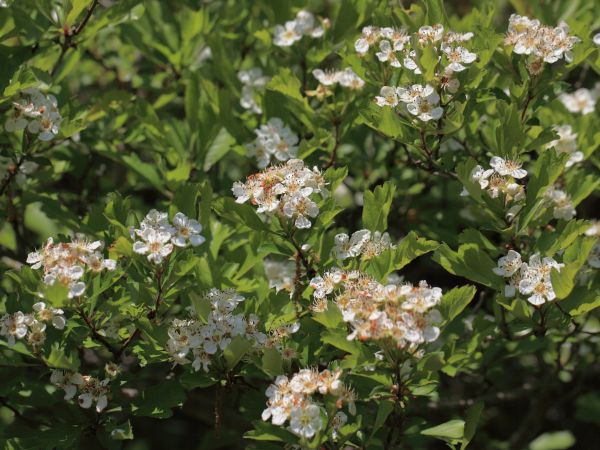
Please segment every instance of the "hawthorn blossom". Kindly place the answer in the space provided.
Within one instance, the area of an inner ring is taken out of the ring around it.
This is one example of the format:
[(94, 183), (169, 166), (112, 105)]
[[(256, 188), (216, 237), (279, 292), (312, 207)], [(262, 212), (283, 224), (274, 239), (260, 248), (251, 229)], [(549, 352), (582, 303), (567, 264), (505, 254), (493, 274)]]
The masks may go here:
[(497, 156), (493, 156), (490, 161), (491, 166), (499, 175), (504, 176), (510, 176), (514, 178), (519, 179), (523, 178), (527, 175), (527, 171), (521, 168), (522, 164), (518, 162), (510, 160), (506, 160), (502, 158)]
[(446, 69), (452, 72), (461, 72), (467, 68), (464, 64), (469, 64), (475, 61), (478, 56), (474, 53), (470, 52), (465, 48), (461, 46), (454, 46), (446, 44), (442, 44), (441, 48), (450, 63)]
[(83, 380), (82, 384), (78, 386), (78, 390), (82, 393), (78, 397), (78, 402), (81, 408), (88, 409), (95, 403), (95, 408), (98, 413), (102, 412), (107, 407), (109, 389), (108, 384), (111, 383), (109, 379), (100, 380), (88, 375), (82, 376)]
[(338, 84), (343, 87), (347, 87), (354, 90), (359, 90), (364, 86), (364, 82), (350, 67), (343, 70), (328, 70), (316, 69), (312, 72), (314, 77), (318, 80), (321, 85), (329, 87)]
[(563, 93), (559, 95), (559, 99), (567, 109), (569, 112), (576, 113), (587, 114), (593, 112), (595, 109), (598, 96), (596, 89), (592, 90), (589, 90), (585, 88), (581, 88), (571, 93)]
[(560, 271), (564, 264), (559, 263), (552, 258), (548, 257), (541, 258), (538, 253), (531, 255), (528, 262), (523, 262), (519, 253), (513, 250), (509, 250), (508, 254), (500, 258), (498, 262), (498, 267), (494, 268), (493, 272), (500, 276), (508, 279), (508, 283), (505, 288), (504, 293), (506, 297), (513, 297), (517, 291), (521, 294), (525, 296), (530, 303), (537, 306), (556, 298), (551, 279), (551, 271), (554, 270)]
[(322, 429), (323, 425), (321, 417), (321, 410), (317, 405), (311, 404), (305, 405), (307, 406), (293, 408), (290, 413), (290, 431), (304, 439), (311, 439), (316, 433)]
[(82, 375), (76, 372), (71, 373), (64, 370), (60, 370), (52, 369), (51, 371), (50, 382), (56, 386), (64, 390), (65, 394), (64, 399), (69, 400), (73, 398), (77, 392), (78, 387), (82, 385), (84, 382)]
[(291, 46), (296, 42), (300, 40), (305, 36), (309, 36), (313, 38), (321, 37), (324, 34), (325, 28), (329, 26), (329, 21), (326, 19), (321, 20), (321, 25), (315, 25), (315, 18), (313, 14), (307, 11), (301, 10), (297, 14), (294, 20), (288, 21), (283, 25), (275, 25), (273, 40), (274, 45), (282, 47), (287, 47)]
[(576, 210), (572, 203), (571, 198), (566, 192), (554, 186), (549, 186), (544, 194), (544, 198), (549, 202), (552, 208), (553, 216), (555, 219), (570, 220), (576, 216)]
[(317, 300), (333, 294), (333, 300), (341, 311), (343, 320), (349, 323), (352, 329), (347, 339), (373, 340), (377, 341), (391, 339), (398, 348), (405, 348), (410, 352), (416, 351), (419, 344), (435, 340), (440, 332), (438, 325), (441, 320), (440, 314), (434, 308), (441, 302), (442, 292), (439, 288), (432, 287), (422, 280), (417, 287), (409, 283), (384, 285), (366, 275), (356, 271), (350, 272), (335, 268), (321, 276), (314, 277), (310, 284), (314, 290), (313, 295)]
[(334, 254), (336, 259), (342, 260), (360, 255), (364, 245), (371, 237), (371, 231), (364, 229), (353, 233), (351, 237), (344, 233), (341, 233), (335, 236), (334, 241)]
[(195, 247), (205, 242), (205, 238), (199, 234), (203, 229), (198, 221), (187, 217), (181, 212), (176, 213), (173, 219), (173, 224), (169, 223), (168, 214), (152, 209), (144, 218), (140, 223), (140, 228), (136, 229), (132, 227), (130, 230), (131, 237), (134, 241), (133, 246), (133, 251), (138, 254), (145, 255), (149, 261), (155, 264), (159, 264), (172, 253), (174, 249), (174, 245), (179, 248), (183, 248), (189, 245)]
[[(283, 375), (278, 376), (272, 384), (266, 389), (267, 401), (267, 407), (262, 414), (262, 419), (279, 426), (283, 425), (289, 420), (289, 431), (304, 439), (310, 439), (325, 426), (324, 418), (327, 419), (327, 412), (317, 404), (316, 395), (329, 395), (335, 397), (337, 407), (341, 409), (346, 403), (351, 414), (356, 413), (354, 404), (356, 397), (353, 390), (341, 381), (342, 372), (340, 368), (333, 370), (326, 369), (320, 372), (315, 369), (302, 369), (289, 378)], [(338, 428), (347, 421), (347, 416), (340, 410), (331, 420), (336, 422)]]
[(48, 306), (43, 302), (38, 302), (33, 305), (33, 312), (26, 314), (21, 311), (18, 311), (12, 314), (6, 314), (0, 317), (0, 336), (6, 337), (8, 346), (11, 347), (15, 345), (17, 339), (21, 339), (26, 338), (27, 342), (33, 347), (34, 351), (38, 351), (45, 341), (46, 335), (46, 322), (52, 323), (53, 327), (60, 330), (64, 329), (66, 323), (63, 310), (53, 308)]
[(376, 104), (381, 107), (386, 106), (396, 107), (399, 102), (398, 94), (398, 90), (396, 87), (388, 86), (383, 86), (380, 91), (380, 95), (375, 97)]
[(431, 85), (413, 85), (409, 88), (398, 88), (398, 92), (400, 101), (404, 102), (409, 113), (416, 116), (423, 121), (436, 120), (440, 119), (443, 113), (443, 109), (439, 105), (440, 97)]
[(268, 259), (264, 259), (264, 265), (265, 275), (269, 282), (269, 288), (275, 288), (276, 292), (283, 290), (290, 292), (292, 292), (294, 287), (294, 281), (296, 268), (294, 263), (289, 261), (276, 261)]
[(547, 63), (554, 63), (563, 58), (568, 62), (572, 62), (572, 50), (574, 45), (580, 41), (579, 37), (569, 35), (569, 29), (566, 23), (562, 22), (555, 28), (541, 25), (540, 21), (536, 19), (532, 20), (527, 17), (512, 14), (509, 19), (508, 31), (505, 40), (505, 45), (512, 46), (512, 51), (517, 54), (528, 55), (537, 60)]
[(239, 71), (237, 75), (239, 80), (242, 84), (242, 95), (240, 101), (240, 105), (245, 109), (257, 114), (261, 114), (262, 110), (255, 98), (255, 94), (258, 92), (262, 92), (269, 81), (271, 77), (265, 76), (260, 68), (251, 68), (251, 69)]
[(30, 88), (22, 91), (20, 98), (13, 103), (14, 108), (11, 116), (5, 123), (5, 127), (6, 131), (11, 132), (27, 129), (30, 133), (37, 134), (40, 141), (48, 141), (54, 138), (58, 134), (59, 128), (62, 118), (58, 110), (56, 98), (52, 94), (45, 95), (36, 89)]
[(289, 127), (285, 125), (281, 119), (277, 118), (272, 118), (264, 125), (262, 125), (254, 131), (257, 137), (254, 142), (246, 145), (249, 156), (256, 156), (258, 167), (262, 169), (269, 165), (272, 157), (280, 161), (286, 161), (297, 156), (299, 139), (297, 135), (293, 133)]
[(44, 274), (43, 278), (45, 285), (53, 285), (58, 282), (68, 288), (68, 298), (80, 297), (85, 291), (85, 283), (81, 281), (86, 271), (97, 272), (104, 270), (113, 271), (116, 267), (116, 261), (103, 257), (100, 251), (103, 247), (103, 241), (89, 241), (84, 235), (78, 235), (69, 243), (54, 243), (53, 238), (49, 238), (43, 248), (28, 254), (27, 263), (31, 264), (33, 269), (43, 269)]
[(471, 179), (479, 183), (481, 189), (485, 189), (489, 184), (488, 178), (494, 173), (494, 169), (489, 169), (485, 170), (479, 165), (474, 167), (471, 173)]
[[(370, 48), (375, 47), (375, 55), (378, 60), (396, 68), (404, 67), (418, 75), (422, 73), (417, 61), (417, 51), (422, 52), (424, 48), (431, 48), (438, 61), (435, 77), (439, 79), (444, 75), (451, 79), (450, 74), (465, 70), (468, 65), (476, 60), (477, 55), (469, 50), (465, 45), (473, 37), (473, 33), (459, 33), (446, 29), (440, 24), (422, 26), (416, 33), (411, 34), (404, 28), (380, 27), (368, 26), (363, 28), (361, 37), (355, 41), (355, 49), (360, 56), (366, 55)], [(459, 87), (456, 79), (452, 84), (451, 89)]]
[(296, 228), (310, 228), (312, 224), (309, 218), (315, 218), (319, 212), (318, 206), (314, 200), (317, 194), (324, 199), (328, 194), (325, 181), (321, 173), (316, 167), (311, 170), (305, 166), (302, 160), (292, 159), (283, 165), (272, 166), (257, 174), (249, 176), (245, 183), (235, 182), (232, 188), (237, 203), (244, 203), (248, 201), (257, 206), (257, 211), (290, 219)]
[(137, 235), (142, 239), (133, 243), (133, 252), (143, 255), (147, 255), (147, 259), (152, 263), (159, 264), (173, 251), (173, 245), (171, 242), (172, 234), (166, 231), (162, 231), (152, 228), (145, 228)]
[(546, 148), (554, 148), (557, 152), (570, 154), (570, 156), (566, 163), (566, 168), (570, 167), (576, 163), (583, 161), (584, 157), (584, 153), (578, 150), (577, 142), (578, 134), (573, 132), (571, 125), (554, 125), (553, 129), (558, 135), (558, 139), (556, 139), (547, 144)]
[(173, 218), (173, 224), (174, 232), (171, 238), (172, 243), (179, 247), (186, 247), (188, 243), (194, 247), (201, 245), (206, 239), (199, 234), (202, 230), (202, 227), (198, 221), (189, 218), (179, 211)]
[(191, 318), (185, 319), (173, 318), (167, 331), (168, 337), (166, 349), (174, 363), (182, 365), (191, 364), (195, 371), (203, 370), (208, 372), (215, 355), (228, 347), (233, 337), (240, 336), (252, 342), (255, 349), (261, 348), (265, 344), (267, 337), (257, 329), (258, 317), (252, 314), (247, 316), (233, 313), (238, 304), (244, 301), (244, 297), (238, 294), (233, 290), (224, 290), (212, 289), (204, 294), (202, 301), (209, 305), (210, 311), (205, 321), (198, 320), (194, 308), (190, 310)]

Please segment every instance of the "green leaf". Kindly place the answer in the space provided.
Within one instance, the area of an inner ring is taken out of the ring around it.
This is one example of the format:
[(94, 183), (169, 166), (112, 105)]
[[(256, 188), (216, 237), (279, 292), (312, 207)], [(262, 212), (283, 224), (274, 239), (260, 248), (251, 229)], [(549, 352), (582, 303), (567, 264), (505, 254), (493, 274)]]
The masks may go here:
[(172, 408), (181, 406), (186, 398), (184, 390), (178, 380), (163, 380), (160, 384), (144, 389), (141, 394), (133, 399), (131, 405), (133, 414), (137, 416), (146, 416), (156, 418), (168, 418), (173, 415)]
[(444, 4), (443, 0), (424, 0), (424, 2), (426, 13), (426, 23), (432, 25), (440, 23), (440, 24), (444, 24), (446, 22), (445, 15)]
[(566, 249), (563, 255), (563, 262), (565, 265), (559, 272), (553, 268), (551, 275), (552, 285), (558, 299), (564, 299), (570, 294), (574, 287), (577, 273), (586, 262), (588, 256), (597, 239), (593, 237), (579, 236), (575, 242)]
[(596, 285), (589, 288), (586, 286), (581, 286), (573, 289), (569, 296), (560, 303), (561, 307), (567, 311), (572, 316), (578, 316), (589, 312), (599, 307), (600, 307), (600, 290)]
[(262, 364), (262, 368), (264, 372), (271, 376), (275, 376), (279, 375), (284, 374), (283, 365), (283, 360), (281, 355), (279, 351), (274, 348), (265, 348), (263, 351), (263, 355), (261, 360)]
[(457, 317), (472, 300), (476, 293), (476, 288), (470, 284), (462, 287), (455, 288), (443, 295), (440, 304), (438, 308), (442, 316), (447, 323)]
[(348, 353), (352, 354), (357, 355), (361, 353), (361, 349), (360, 344), (353, 340), (347, 340), (347, 333), (333, 332), (327, 332), (322, 334), (321, 338), (322, 342), (329, 344)]
[(240, 336), (235, 336), (227, 347), (223, 352), (226, 363), (228, 369), (233, 369), (243, 357), (251, 348), (251, 343), (247, 340)]
[(69, 301), (68, 296), (69, 288), (60, 282), (56, 282), (51, 285), (46, 285), (44, 292), (44, 298), (48, 300), (48, 303), (55, 307), (59, 308), (67, 305)]
[(557, 252), (570, 246), (578, 236), (584, 233), (590, 226), (590, 222), (583, 220), (574, 220), (567, 222), (560, 222), (555, 230), (545, 232), (538, 240), (537, 245), (539, 250), (545, 255), (552, 256)]
[(438, 248), (440, 243), (420, 237), (412, 230), (409, 234), (402, 239), (395, 249), (386, 250), (382, 254), (377, 256), (370, 261), (366, 271), (376, 278), (382, 280), (393, 271), (401, 269), (416, 258)]
[(387, 400), (381, 400), (378, 406), (374, 424), (372, 429), (371, 436), (373, 436), (384, 424), (388, 417), (394, 409), (394, 402)]
[(570, 431), (559, 431), (557, 432), (551, 432), (542, 434), (530, 443), (529, 450), (562, 450), (570, 448), (574, 446), (576, 442), (575, 438)]
[(454, 419), (444, 423), (421, 431), (421, 434), (424, 435), (429, 436), (452, 443), (459, 440), (463, 438), (464, 435), (465, 423), (463, 420)]
[(554, 149), (546, 149), (536, 161), (530, 171), (530, 179), (527, 185), (526, 205), (520, 214), (519, 231), (523, 231), (528, 225), (537, 213), (544, 205), (543, 196), (548, 186), (552, 185), (564, 170), (565, 164), (569, 157), (567, 153), (558, 154)]
[(203, 165), (203, 170), (207, 171), (230, 151), (233, 147), (236, 141), (227, 130), (227, 129), (223, 127), (219, 131), (217, 135), (208, 148)]
[(59, 345), (53, 345), (50, 352), (46, 360), (48, 366), (59, 369), (65, 369), (73, 371), (77, 371), (80, 365), (80, 361), (75, 352), (67, 354), (64, 349), (57, 346)]
[(467, 410), (466, 415), (466, 420), (464, 430), (464, 434), (460, 450), (466, 449), (468, 445), (471, 441), (475, 435), (476, 430), (481, 418), (484, 406), (483, 401), (477, 401)]
[(461, 276), (486, 286), (498, 289), (502, 289), (504, 285), (503, 279), (493, 273), (492, 269), (496, 267), (496, 263), (482, 250), (475, 244), (462, 244), (455, 253), (447, 244), (443, 243), (435, 252), (433, 259), (441, 265), (450, 273)]
[(343, 318), (341, 313), (337, 305), (332, 302), (328, 302), (328, 307), (324, 312), (314, 313), (312, 318), (329, 329), (334, 329), (343, 323)]
[(363, 227), (372, 231), (385, 231), (387, 227), (387, 218), (389, 214), (396, 187), (393, 183), (388, 181), (381, 186), (376, 187), (374, 191), (367, 190), (364, 194), (362, 219), (363, 223)]
[(253, 424), (254, 429), (244, 434), (244, 438), (259, 441), (265, 441), (286, 442), (292, 444), (297, 444), (297, 437), (290, 432), (280, 426), (276, 426), (268, 422), (260, 421), (255, 421)]

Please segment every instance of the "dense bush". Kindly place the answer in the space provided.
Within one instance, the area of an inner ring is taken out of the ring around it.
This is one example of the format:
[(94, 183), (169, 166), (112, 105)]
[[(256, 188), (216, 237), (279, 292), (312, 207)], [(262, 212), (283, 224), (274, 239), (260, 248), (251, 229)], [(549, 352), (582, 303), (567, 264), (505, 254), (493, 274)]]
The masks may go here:
[(571, 0), (412, 2), (388, 0), (177, 0), (5, 0), (0, 2), (0, 112), (5, 131), (0, 138), (0, 268), (0, 442), (3, 449), (222, 448), (405, 449), (454, 448), (557, 450), (597, 448), (600, 419), (599, 223), (600, 116), (596, 113), (600, 68), (600, 3)]

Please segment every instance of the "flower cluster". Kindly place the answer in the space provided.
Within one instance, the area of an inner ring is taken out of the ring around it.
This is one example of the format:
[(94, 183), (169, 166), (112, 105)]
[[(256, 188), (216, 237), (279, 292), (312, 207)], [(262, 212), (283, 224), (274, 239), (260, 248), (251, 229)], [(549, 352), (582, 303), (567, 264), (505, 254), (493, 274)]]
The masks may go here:
[(340, 86), (348, 88), (352, 90), (361, 90), (365, 83), (364, 80), (357, 75), (350, 67), (343, 70), (328, 70), (316, 69), (312, 71), (313, 75), (320, 83), (316, 90), (308, 91), (305, 93), (309, 96), (314, 96), (320, 99), (322, 99), (333, 94), (332, 88), (339, 84)]
[(580, 88), (572, 93), (561, 93), (558, 98), (563, 104), (567, 110), (573, 113), (587, 114), (593, 112), (596, 106), (596, 102), (600, 93), (600, 84), (597, 84), (592, 90), (584, 88)]
[(357, 271), (345, 271), (334, 267), (322, 276), (313, 278), (310, 284), (314, 291), (313, 295), (318, 302), (335, 292), (334, 300), (342, 313), (344, 321), (350, 323), (353, 331), (347, 339), (374, 340), (390, 339), (399, 348), (416, 349), (417, 345), (437, 339), (441, 330), (435, 325), (441, 321), (441, 315), (434, 307), (440, 303), (442, 295), (441, 288), (431, 287), (423, 280), (416, 287), (409, 283), (384, 285)]
[(86, 270), (95, 273), (105, 270), (113, 271), (116, 267), (116, 261), (104, 258), (101, 252), (103, 245), (103, 241), (90, 241), (80, 234), (70, 243), (59, 243), (55, 244), (52, 238), (48, 239), (44, 247), (38, 251), (30, 253), (27, 258), (27, 263), (32, 264), (33, 269), (44, 268), (44, 284), (53, 285), (57, 282), (69, 288), (68, 295), (69, 299), (80, 296), (85, 292), (85, 283), (81, 280)]
[(257, 211), (261, 213), (276, 214), (293, 220), (295, 228), (310, 228), (312, 224), (308, 217), (316, 217), (320, 210), (311, 197), (317, 193), (324, 199), (328, 194), (325, 181), (321, 173), (316, 167), (311, 170), (305, 166), (303, 161), (298, 159), (291, 159), (284, 165), (272, 166), (259, 173), (249, 176), (245, 183), (235, 182), (232, 188), (237, 203), (244, 203), (248, 201), (258, 206)]
[(554, 125), (553, 128), (558, 135), (558, 139), (556, 139), (547, 144), (547, 148), (554, 148), (559, 153), (568, 153), (570, 156), (566, 163), (567, 168), (579, 162), (583, 161), (584, 157), (584, 153), (578, 150), (577, 141), (578, 134), (573, 132), (571, 125)]
[(286, 161), (297, 156), (299, 139), (297, 135), (293, 133), (289, 127), (285, 125), (280, 118), (272, 118), (266, 123), (255, 130), (256, 140), (246, 146), (249, 156), (256, 157), (258, 167), (262, 169), (269, 165), (273, 156), (279, 161)]
[(313, 14), (305, 10), (301, 10), (297, 14), (294, 20), (287, 21), (284, 26), (280, 25), (275, 26), (273, 41), (274, 45), (282, 47), (287, 47), (291, 46), (296, 42), (302, 39), (303, 36), (309, 36), (313, 38), (318, 38), (322, 36), (325, 30), (329, 25), (329, 19), (322, 19), (320, 25), (315, 24), (315, 18)]
[(46, 95), (42, 94), (39, 90), (31, 88), (23, 91), (20, 99), (13, 103), (14, 106), (13, 113), (7, 120), (5, 124), (6, 131), (11, 132), (27, 129), (31, 133), (38, 134), (38, 139), (42, 141), (48, 141), (58, 134), (59, 128), (62, 118), (58, 110), (56, 98), (52, 94)]
[(189, 245), (196, 247), (202, 244), (206, 239), (200, 235), (202, 227), (198, 221), (189, 218), (180, 212), (176, 213), (171, 224), (168, 219), (168, 214), (152, 209), (142, 221), (139, 229), (130, 229), (131, 237), (134, 241), (137, 236), (140, 240), (134, 242), (133, 249), (137, 254), (147, 255), (147, 259), (151, 262), (159, 265), (166, 257), (172, 253), (174, 245), (181, 248), (187, 247)]
[(569, 195), (564, 191), (553, 185), (553, 186), (548, 187), (544, 195), (545, 200), (549, 202), (552, 207), (553, 213), (553, 217), (557, 219), (570, 220), (576, 216), (576, 210)]
[(52, 323), (55, 328), (61, 330), (65, 327), (66, 322), (63, 310), (54, 308), (45, 304), (44, 302), (38, 302), (33, 305), (33, 312), (28, 314), (18, 311), (12, 314), (6, 314), (0, 318), (0, 336), (6, 337), (9, 348), (14, 346), (17, 339), (27, 338), (28, 343), (36, 350), (44, 343), (45, 339), (46, 322)]
[(533, 254), (529, 259), (529, 263), (523, 262), (520, 253), (510, 249), (506, 256), (501, 257), (497, 263), (497, 267), (493, 269), (493, 273), (508, 279), (508, 283), (505, 287), (504, 293), (506, 297), (514, 297), (517, 291), (522, 294), (528, 297), (528, 301), (532, 304), (537, 306), (556, 298), (551, 281), (551, 272), (553, 268), (559, 271), (564, 265), (556, 262), (553, 258), (545, 257), (542, 259), (538, 253)]
[(283, 290), (290, 292), (292, 292), (294, 287), (294, 279), (296, 275), (296, 268), (294, 263), (290, 261), (276, 261), (268, 259), (265, 259), (264, 266), (265, 275), (269, 282), (269, 288), (275, 288), (276, 292)]
[(50, 378), (51, 383), (65, 391), (64, 400), (71, 400), (79, 391), (78, 402), (81, 407), (87, 409), (95, 403), (95, 410), (99, 413), (106, 408), (108, 401), (109, 387), (110, 379), (100, 380), (88, 375), (82, 375), (76, 372), (71, 372), (60, 370), (52, 370)]
[(237, 75), (239, 80), (242, 84), (242, 96), (240, 100), (240, 105), (245, 109), (257, 114), (261, 114), (262, 110), (256, 101), (255, 94), (257, 92), (263, 91), (266, 85), (269, 81), (270, 77), (263, 75), (261, 68), (250, 68), (252, 69), (239, 71)]
[[(527, 171), (522, 168), (522, 164), (516, 161), (505, 159), (497, 156), (493, 156), (490, 161), (491, 169), (484, 169), (479, 165), (475, 166), (472, 171), (470, 176), (472, 181), (478, 183), (481, 189), (486, 189), (492, 198), (498, 198), (501, 193), (505, 195), (506, 203), (517, 202), (525, 198), (525, 189), (523, 185), (517, 183), (516, 180), (521, 179), (527, 176)], [(508, 216), (515, 214), (520, 207), (519, 205), (514, 205), (509, 211)], [(461, 195), (465, 196), (469, 194), (464, 188)]]
[[(166, 348), (172, 359), (176, 364), (186, 364), (191, 363), (196, 372), (201, 368), (207, 373), (212, 359), (219, 350), (223, 351), (228, 347), (234, 337), (241, 336), (253, 343), (255, 348), (261, 347), (267, 339), (266, 335), (256, 330), (259, 322), (257, 315), (251, 314), (247, 317), (242, 314), (233, 314), (235, 307), (245, 299), (233, 290), (224, 290), (212, 289), (205, 295), (203, 300), (209, 303), (211, 310), (207, 317), (205, 322), (192, 318), (188, 319), (173, 319), (168, 330), (168, 339)], [(187, 359), (191, 352), (193, 360)], [(191, 312), (195, 313), (192, 307)]]
[(385, 250), (395, 248), (395, 245), (391, 243), (390, 235), (386, 232), (382, 233), (378, 231), (374, 232), (365, 229), (354, 232), (351, 236), (344, 233), (337, 234), (334, 239), (335, 240), (334, 253), (335, 258), (339, 260), (361, 256), (361, 260), (369, 260), (385, 251)]
[(509, 24), (507, 34), (505, 38), (505, 45), (513, 47), (512, 51), (517, 54), (521, 54), (530, 56), (531, 60), (528, 64), (529, 73), (535, 74), (539, 73), (543, 67), (543, 63), (554, 63), (563, 58), (568, 62), (572, 62), (572, 49), (575, 43), (580, 42), (579, 38), (568, 35), (569, 29), (565, 22), (561, 22), (557, 28), (541, 25), (539, 20), (513, 14), (509, 17)]
[(440, 97), (433, 87), (429, 85), (414, 84), (408, 87), (399, 87), (385, 86), (380, 89), (380, 96), (375, 97), (376, 104), (381, 107), (386, 106), (396, 107), (401, 102), (405, 105), (408, 112), (423, 121), (436, 120), (440, 119), (443, 113), (443, 109), (439, 105)]
[(445, 77), (452, 78), (454, 72), (460, 72), (466, 69), (468, 65), (476, 60), (477, 55), (469, 51), (464, 45), (473, 37), (473, 33), (459, 33), (447, 30), (440, 23), (432, 26), (424, 26), (411, 36), (404, 28), (397, 29), (389, 27), (382, 28), (371, 26), (363, 27), (362, 35), (355, 43), (355, 50), (361, 55), (365, 55), (371, 47), (377, 45), (376, 57), (382, 62), (386, 62), (393, 67), (403, 67), (417, 74), (421, 74), (421, 69), (417, 63), (417, 50), (411, 46), (414, 42), (418, 43), (420, 50), (426, 47), (432, 48), (437, 56), (439, 71), (435, 76), (440, 80)]
[[(270, 420), (275, 425), (283, 425), (289, 418), (289, 430), (296, 435), (304, 439), (310, 439), (317, 433), (325, 428), (327, 421), (323, 420), (328, 415), (315, 397), (318, 393), (323, 396), (328, 395), (336, 397), (336, 406), (339, 410), (346, 404), (350, 413), (354, 415), (356, 411), (355, 406), (356, 395), (352, 389), (341, 381), (342, 371), (340, 368), (333, 370), (326, 369), (320, 372), (315, 369), (302, 369), (290, 378), (281, 375), (266, 389), (267, 401), (267, 407), (262, 414), (262, 419), (266, 421)], [(332, 419), (334, 432), (347, 422), (347, 415), (340, 411)]]
[[(585, 285), (598, 273), (598, 269), (600, 269), (600, 239), (597, 239), (588, 256), (586, 262), (577, 274), (577, 279), (580, 285)], [(585, 236), (600, 238), (600, 221), (593, 221), (591, 226), (585, 232)]]

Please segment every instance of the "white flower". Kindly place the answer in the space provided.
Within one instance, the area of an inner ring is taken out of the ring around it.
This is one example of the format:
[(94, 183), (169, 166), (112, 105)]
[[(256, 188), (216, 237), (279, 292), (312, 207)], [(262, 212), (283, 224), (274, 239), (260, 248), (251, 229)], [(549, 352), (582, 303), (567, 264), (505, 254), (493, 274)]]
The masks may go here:
[(402, 101), (407, 103), (406, 107), (409, 113), (416, 116), (423, 121), (436, 120), (440, 119), (443, 113), (443, 109), (439, 105), (440, 96), (435, 91), (432, 86), (428, 85), (423, 86), (419, 85), (413, 85), (409, 90), (402, 88), (398, 88), (399, 96)]
[[(489, 169), (485, 170), (479, 165), (474, 167), (471, 173), (471, 179), (479, 183), (481, 189), (485, 189), (489, 184), (488, 178), (494, 173), (494, 169)], [(468, 191), (467, 194), (468, 196)]]
[(198, 221), (189, 218), (179, 211), (173, 218), (173, 224), (175, 230), (171, 240), (175, 246), (184, 247), (188, 245), (188, 242), (194, 247), (198, 246), (205, 242), (205, 238), (199, 234), (202, 231), (202, 227)]
[(498, 261), (498, 267), (493, 268), (493, 272), (498, 275), (504, 277), (510, 277), (517, 272), (520, 268), (522, 264), (521, 255), (517, 252), (513, 250), (509, 250), (508, 255), (501, 257)]
[(376, 53), (378, 60), (382, 62), (389, 62), (392, 67), (401, 67), (401, 64), (397, 57), (390, 41), (386, 40), (380, 40), (379, 47), (380, 51)]
[(593, 40), (594, 44), (600, 46), (600, 33), (598, 33), (593, 36)]
[(497, 156), (493, 156), (490, 161), (490, 166), (500, 175), (505, 176), (507, 175), (512, 177), (518, 179), (524, 178), (527, 174), (526, 170), (521, 168), (522, 164), (515, 161), (507, 160)]
[(27, 322), (31, 319), (20, 311), (13, 314), (6, 314), (0, 318), (0, 335), (7, 337), (8, 346), (11, 347), (15, 345), (17, 339), (21, 339), (25, 337), (28, 331)]
[(315, 19), (313, 14), (305, 10), (301, 10), (297, 14), (294, 20), (286, 22), (284, 26), (278, 25), (275, 27), (273, 41), (274, 45), (285, 47), (290, 46), (301, 39), (304, 36), (309, 36), (315, 38), (321, 37), (324, 33), (325, 29), (324, 28), (328, 23), (327, 19), (322, 20), (322, 26), (315, 26)]
[(274, 45), (282, 47), (287, 47), (291, 46), (302, 38), (302, 35), (299, 30), (296, 21), (286, 21), (285, 26), (277, 25), (275, 28), (273, 40)]
[(144, 255), (147, 255), (148, 260), (156, 264), (160, 264), (173, 250), (173, 246), (170, 242), (172, 235), (166, 231), (161, 231), (151, 228), (142, 229), (140, 236), (143, 240), (134, 242), (133, 247), (134, 252)]
[(39, 320), (45, 322), (50, 321), (56, 329), (62, 330), (66, 323), (64, 316), (64, 311), (61, 309), (57, 309), (47, 305), (43, 302), (38, 302), (33, 305), (33, 309), (36, 313)]
[(362, 29), (362, 36), (355, 43), (355, 49), (360, 55), (364, 55), (368, 51), (370, 46), (374, 44), (380, 37), (380, 33), (379, 28), (371, 26), (367, 26)]
[(305, 439), (311, 439), (317, 432), (321, 430), (323, 426), (320, 409), (317, 405), (311, 404), (293, 408), (290, 414), (290, 431), (299, 436)]
[(58, 110), (56, 98), (52, 95), (45, 95), (36, 89), (29, 89), (22, 91), (20, 100), (13, 102), (14, 108), (13, 115), (9, 118), (5, 124), (5, 129), (10, 132), (22, 130), (26, 128), (31, 133), (38, 134), (38, 139), (44, 141), (48, 141), (58, 134), (59, 128), (62, 118)]
[(600, 220), (598, 221), (593, 221), (591, 227), (586, 230), (585, 233), (586, 236), (595, 236), (600, 237)]
[(519, 291), (523, 294), (530, 295), (527, 300), (534, 305), (540, 305), (548, 301), (553, 301), (556, 297), (551, 282), (543, 279), (529, 278), (525, 278), (519, 282)]
[(256, 101), (255, 96), (255, 92), (262, 92), (270, 79), (268, 76), (264, 76), (260, 68), (252, 68), (247, 70), (242, 70), (238, 72), (238, 78), (242, 84), (242, 96), (240, 100), (240, 105), (245, 109), (250, 110), (254, 113), (261, 114), (262, 110)]
[(574, 164), (582, 161), (584, 158), (583, 152), (577, 150), (577, 139), (578, 135), (572, 131), (572, 127), (569, 125), (554, 125), (553, 128), (558, 135), (559, 139), (554, 140), (547, 144), (546, 148), (553, 148), (560, 153), (566, 153), (570, 154), (570, 158), (566, 163), (566, 167), (570, 167)]
[(576, 216), (576, 210), (572, 203), (570, 196), (564, 191), (553, 186), (549, 186), (544, 194), (544, 198), (551, 203), (553, 210), (553, 217), (557, 219), (569, 220)]
[(383, 86), (380, 91), (380, 96), (375, 97), (376, 104), (381, 107), (386, 106), (396, 107), (399, 101), (398, 96), (398, 92), (397, 88), (390, 86)]
[(571, 94), (565, 93), (560, 94), (558, 98), (570, 112), (575, 113), (587, 114), (593, 112), (595, 109), (597, 97), (596, 93), (585, 88), (580, 88)]
[(79, 386), (81, 386), (84, 382), (82, 375), (76, 372), (72, 373), (65, 371), (52, 369), (50, 378), (50, 382), (55, 385), (64, 390), (65, 394), (64, 399), (68, 400), (72, 399), (75, 395)]
[(257, 137), (254, 142), (246, 146), (249, 156), (256, 156), (259, 168), (263, 168), (269, 165), (272, 156), (281, 161), (285, 161), (297, 156), (299, 137), (293, 133), (290, 128), (285, 125), (281, 119), (277, 118), (271, 118), (267, 123), (254, 131)]
[(474, 53), (470, 52), (465, 48), (461, 46), (454, 46), (443, 44), (441, 48), (450, 63), (447, 68), (449, 70), (453, 72), (459, 72), (465, 70), (466, 68), (465, 64), (469, 64), (475, 61), (478, 56)]
[(360, 230), (352, 234), (351, 238), (346, 233), (341, 233), (335, 236), (334, 241), (334, 254), (336, 259), (341, 259), (341, 260), (357, 256), (361, 253), (363, 246), (371, 237), (371, 231), (364, 229), (366, 230)]

